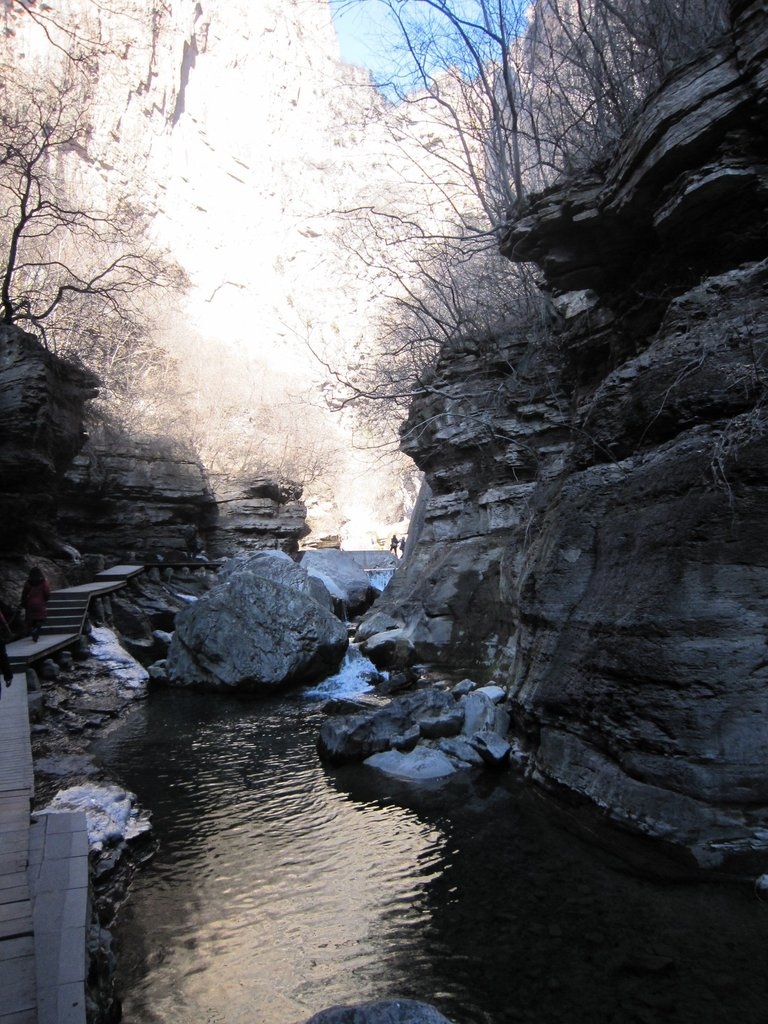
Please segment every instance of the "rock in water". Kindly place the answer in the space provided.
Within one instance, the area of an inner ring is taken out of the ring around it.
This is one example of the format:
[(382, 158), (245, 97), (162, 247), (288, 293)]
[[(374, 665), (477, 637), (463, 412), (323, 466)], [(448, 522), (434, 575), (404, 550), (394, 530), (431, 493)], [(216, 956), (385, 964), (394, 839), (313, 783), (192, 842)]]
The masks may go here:
[(386, 706), (372, 711), (330, 719), (321, 726), (318, 738), (318, 752), (322, 760), (332, 763), (342, 763), (362, 760), (372, 755), (393, 748), (401, 749), (409, 745), (413, 729), (418, 730), (418, 735), (433, 737), (455, 735), (460, 731), (463, 721), (463, 709), (458, 707), (454, 699), (449, 693), (433, 690), (423, 690), (393, 700)]
[(305, 1024), (451, 1024), (433, 1005), (406, 999), (402, 1000), (384, 1000), (358, 1004), (335, 1006), (321, 1011), (309, 1019)]
[(343, 623), (306, 594), (244, 570), (179, 613), (167, 660), (168, 681), (173, 685), (252, 692), (312, 681), (332, 673), (338, 669), (348, 645), (347, 632)]
[(363, 763), (396, 778), (416, 782), (444, 778), (454, 773), (457, 769), (455, 764), (442, 750), (420, 747), (410, 752), (391, 750), (372, 755)]

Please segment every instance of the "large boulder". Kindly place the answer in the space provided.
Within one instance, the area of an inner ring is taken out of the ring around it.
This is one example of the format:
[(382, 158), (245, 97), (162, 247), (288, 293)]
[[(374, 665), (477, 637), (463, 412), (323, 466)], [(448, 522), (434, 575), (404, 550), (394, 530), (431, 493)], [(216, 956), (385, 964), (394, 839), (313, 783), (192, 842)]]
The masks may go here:
[(392, 616), (385, 613), (378, 612), (376, 608), (373, 608), (370, 613), (366, 615), (365, 619), (358, 625), (355, 635), (355, 640), (361, 643), (380, 633), (385, 633), (393, 630), (402, 629), (405, 624), (401, 619), (393, 618)]
[(368, 608), (378, 593), (370, 584), (368, 576), (357, 560), (351, 555), (338, 549), (309, 550), (303, 554), (301, 564), (310, 576), (321, 580), (338, 605), (342, 606), (347, 615), (355, 615)]
[(304, 592), (309, 591), (308, 575), (289, 554), (277, 549), (271, 549), (232, 557), (221, 567), (219, 575), (222, 580), (230, 580), (244, 573), (250, 573), (271, 580), (276, 583)]
[(167, 677), (171, 685), (252, 692), (263, 691), (323, 678), (338, 669), (348, 645), (347, 631), (343, 623), (314, 600), (308, 593), (247, 570), (241, 570), (178, 615), (167, 661)]
[(406, 628), (393, 628), (381, 633), (376, 633), (361, 643), (361, 650), (378, 669), (404, 669), (416, 663), (416, 650)]
[(232, 578), (243, 572), (250, 572), (279, 584), (299, 591), (311, 597), (329, 612), (334, 612), (334, 599), (320, 578), (311, 575), (290, 555), (280, 549), (267, 549), (250, 554), (234, 556), (228, 560), (222, 568), (220, 575), (222, 579)]

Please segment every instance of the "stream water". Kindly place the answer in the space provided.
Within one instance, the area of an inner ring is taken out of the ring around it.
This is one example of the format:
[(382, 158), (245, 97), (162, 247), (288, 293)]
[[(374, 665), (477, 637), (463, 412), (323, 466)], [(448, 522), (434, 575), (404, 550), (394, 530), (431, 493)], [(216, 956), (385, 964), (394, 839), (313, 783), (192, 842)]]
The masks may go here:
[(539, 796), (513, 779), (478, 773), (419, 788), (394, 782), (363, 766), (328, 771), (318, 761), (314, 742), (322, 717), (317, 701), (302, 695), (248, 702), (160, 690), (100, 743), (95, 753), (114, 779), (134, 791), (151, 812), (160, 850), (136, 878), (115, 930), (125, 1022), (135, 1024), (292, 1024), (331, 1004), (405, 996), (431, 1002), (458, 1024), (514, 1022), (616, 1024), (660, 1022), (764, 1024), (768, 1017), (768, 909), (747, 886), (665, 883), (634, 877), (616, 861), (569, 833)]

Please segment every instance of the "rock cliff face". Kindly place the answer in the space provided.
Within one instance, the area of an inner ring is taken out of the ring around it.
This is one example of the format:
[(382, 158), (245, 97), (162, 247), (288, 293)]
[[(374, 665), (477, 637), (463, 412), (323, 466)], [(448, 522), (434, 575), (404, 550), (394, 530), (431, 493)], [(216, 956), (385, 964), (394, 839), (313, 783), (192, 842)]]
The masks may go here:
[(252, 480), (237, 486), (218, 480), (210, 480), (195, 453), (163, 438), (140, 438), (101, 426), (90, 438), (85, 428), (87, 402), (96, 396), (99, 382), (92, 375), (52, 355), (34, 337), (12, 326), (0, 328), (0, 509), (3, 525), (0, 556), (44, 555), (54, 559), (80, 552), (124, 561), (131, 554), (148, 560), (158, 556), (183, 559), (196, 547), (204, 548), (210, 557), (227, 556), (239, 551), (274, 547), (293, 552), (308, 531), (300, 487), (266, 479)]
[(267, 479), (257, 479), (237, 484), (214, 480), (217, 517), (214, 531), (209, 533), (209, 553), (216, 557), (274, 548), (290, 553), (296, 552), (301, 539), (310, 532), (306, 522), (306, 508), (301, 499), (301, 486)]
[(35, 337), (10, 326), (0, 326), (0, 476), (2, 487), (0, 494), (1, 550), (4, 555), (55, 550), (57, 501), (62, 472), (88, 438), (83, 427), (84, 407), (95, 396), (97, 381), (92, 375), (61, 361), (43, 348)]
[[(341, 63), (328, 0), (229, 0), (127, 0), (111, 5), (69, 0), (46, 7), (45, 30), (13, 5), (0, 47), (8, 62), (41, 81), (57, 82), (57, 64), (76, 43), (99, 50), (89, 85), (91, 129), (86, 148), (73, 147), (63, 170), (68, 184), (99, 207), (103, 198), (128, 193), (145, 212), (151, 240), (166, 247), (188, 276), (189, 287), (180, 299), (165, 295), (159, 317), (155, 303), (146, 313), (153, 334), (177, 358), (185, 419), (222, 417), (218, 432), (208, 422), (196, 442), (203, 464), (214, 472), (221, 468), (221, 432), (231, 431), (229, 447), (241, 448), (245, 440), (238, 425), (260, 407), (292, 410), (287, 425), (306, 449), (312, 446), (300, 426), (310, 421), (297, 397), (318, 389), (318, 366), (307, 345), (342, 367), (360, 356), (360, 348), (373, 343), (375, 314), (385, 292), (378, 263), (392, 262), (391, 247), (366, 239), (366, 251), (378, 244), (382, 251), (366, 271), (356, 253), (359, 224), (342, 211), (383, 208), (411, 217), (418, 206), (435, 208), (434, 183), (446, 176), (447, 161), (418, 144), (421, 132), (436, 143), (426, 112), (399, 111), (376, 94), (365, 71)], [(320, 532), (338, 534), (345, 520), (348, 533), (401, 519), (402, 495), (392, 483), (392, 470), (351, 442), (355, 426), (314, 401), (317, 435), (340, 436), (319, 477), (315, 466), (306, 491)], [(216, 406), (209, 404), (211, 366), (216, 366)], [(369, 482), (364, 491), (348, 482), (362, 476)], [(231, 405), (240, 416), (221, 413)]]
[(761, 4), (738, 1), (732, 5), (732, 36), (718, 51), (678, 72), (648, 104), (608, 165), (537, 198), (507, 232), (502, 249), (512, 259), (538, 262), (555, 310), (552, 338), (469, 343), (444, 357), (447, 399), (428, 395), (414, 406), (403, 437), (431, 487), (419, 541), (377, 606), (405, 625), (417, 657), (493, 674), (511, 688), (514, 730), (529, 754), (530, 775), (543, 786), (601, 808), (614, 823), (692, 853), (699, 866), (732, 863), (768, 848), (768, 784), (764, 754), (768, 740), (768, 507), (767, 500), (768, 270), (765, 247), (768, 207), (765, 122), (768, 99), (766, 14)]
[(146, 559), (159, 555), (182, 558), (187, 556), (187, 537), (199, 533), (201, 541), (216, 524), (215, 501), (202, 468), (194, 453), (181, 451), (159, 439), (141, 439), (99, 432), (99, 438), (89, 442), (68, 468), (62, 485), (58, 522), (60, 534), (78, 550), (85, 553), (99, 553), (124, 562), (131, 551)]
[(61, 489), (58, 523), (60, 535), (81, 552), (103, 554), (122, 561), (128, 557), (182, 559), (202, 549), (209, 558), (227, 557), (236, 553), (265, 549), (297, 550), (299, 539), (307, 533), (306, 512), (298, 486), (262, 479), (237, 484), (209, 478), (194, 453), (159, 438), (138, 438), (101, 434), (98, 441), (89, 442), (68, 468)]

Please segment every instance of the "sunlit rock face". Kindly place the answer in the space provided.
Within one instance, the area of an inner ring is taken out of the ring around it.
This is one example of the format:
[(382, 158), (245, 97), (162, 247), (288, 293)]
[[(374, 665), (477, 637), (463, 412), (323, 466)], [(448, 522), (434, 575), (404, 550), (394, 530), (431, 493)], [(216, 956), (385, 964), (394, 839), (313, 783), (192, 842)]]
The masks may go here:
[[(118, 5), (71, 0), (53, 6), (57, 23), (74, 27), (79, 41), (99, 47), (98, 61), (88, 66), (92, 129), (86, 151), (69, 154), (65, 167), (76, 193), (97, 200), (125, 191), (147, 212), (151, 237), (170, 251), (189, 277), (189, 288), (180, 303), (168, 297), (154, 332), (172, 351), (182, 371), (183, 415), (202, 421), (235, 404), (246, 422), (260, 402), (276, 409), (313, 391), (312, 443), (326, 439), (323, 465), (305, 499), (314, 503), (313, 526), (321, 534), (340, 535), (344, 520), (354, 520), (358, 529), (402, 519), (403, 494), (389, 468), (350, 443), (352, 423), (326, 412), (316, 386), (323, 373), (313, 351), (328, 358), (343, 371), (373, 342), (375, 313), (383, 293), (375, 241), (366, 238), (369, 267), (359, 262), (360, 230), (349, 225), (341, 210), (392, 207), (410, 217), (448, 166), (410, 141), (420, 130), (433, 131), (425, 114), (396, 113), (372, 89), (366, 72), (340, 63), (327, 0), (238, 0), (225, 4), (193, 0), (128, 0)], [(10, 60), (23, 69), (40, 68), (38, 81), (53, 77), (60, 52), (49, 41), (64, 39), (49, 23), (46, 36), (28, 16), (18, 13), (3, 44)], [(203, 437), (199, 447), (204, 466), (218, 471), (219, 438)], [(280, 431), (280, 422), (255, 423), (251, 432)], [(206, 397), (214, 383), (218, 409), (210, 410)], [(287, 417), (293, 422), (306, 418), (306, 404)]]
[(211, 557), (230, 556), (239, 553), (277, 548), (282, 551), (296, 553), (300, 541), (309, 531), (306, 521), (306, 508), (303, 502), (301, 489), (298, 485), (266, 479), (252, 479), (235, 485), (214, 480), (216, 516), (200, 534)]
[(59, 535), (83, 554), (98, 553), (113, 559), (138, 558), (145, 560), (184, 560), (199, 556), (214, 560), (240, 553), (274, 548), (288, 552), (297, 552), (301, 538), (309, 532), (299, 486), (264, 478), (241, 481), (236, 485), (208, 477), (194, 452), (157, 437), (138, 438), (114, 431), (101, 431), (88, 441), (66, 470), (59, 491), (57, 526)]
[(764, 856), (768, 838), (768, 784), (764, 754), (768, 740), (768, 655), (765, 608), (768, 585), (767, 427), (764, 410), (768, 369), (768, 265), (763, 261), (768, 212), (763, 123), (767, 104), (765, 11), (758, 4), (735, 3), (732, 34), (721, 50), (680, 71), (646, 106), (609, 165), (534, 199), (525, 216), (510, 227), (503, 247), (510, 257), (539, 262), (552, 297), (554, 340), (502, 343), (496, 359), (477, 348), (445, 355), (449, 399), (422, 399), (412, 408), (407, 444), (431, 484), (419, 543), (377, 605), (409, 632), (417, 657), (470, 665), (476, 659), (512, 689), (513, 728), (530, 752), (532, 778), (567, 798), (591, 804), (624, 829), (661, 840), (708, 868)]

